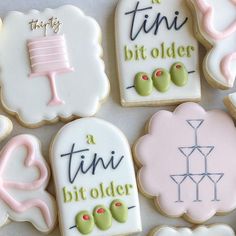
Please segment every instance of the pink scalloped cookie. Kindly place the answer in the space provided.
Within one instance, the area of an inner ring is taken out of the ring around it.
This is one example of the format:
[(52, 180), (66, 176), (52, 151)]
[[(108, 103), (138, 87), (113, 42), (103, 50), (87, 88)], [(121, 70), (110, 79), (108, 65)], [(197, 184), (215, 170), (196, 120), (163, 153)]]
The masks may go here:
[[(54, 198), (45, 190), (50, 177), (49, 169), (41, 153), (39, 140), (30, 135), (20, 135), (11, 139), (2, 149), (0, 153), (0, 226), (2, 226), (9, 222), (9, 220), (22, 222), (23, 221), (31, 222), (40, 232), (47, 233), (52, 231), (56, 223), (56, 206)], [(0, 138), (5, 137), (10, 131), (13, 125), (6, 117), (0, 116)]]
[(77, 7), (70, 5), (66, 5), (55, 9), (46, 9), (43, 11), (32, 10), (25, 14), (20, 12), (9, 12), (3, 21), (3, 25), (0, 32), (0, 62), (1, 74), (0, 79), (2, 95), (1, 100), (5, 108), (9, 113), (17, 116), (21, 122), (28, 127), (34, 127), (49, 123), (55, 122), (60, 119), (64, 121), (68, 121), (75, 117), (84, 117), (93, 116), (97, 111), (102, 103), (109, 94), (109, 82), (104, 70), (104, 63), (101, 58), (102, 54), (101, 41), (101, 31), (99, 26), (95, 20), (87, 16)]
[(159, 111), (151, 118), (148, 129), (148, 133), (139, 139), (134, 147), (135, 157), (140, 167), (138, 175), (138, 179), (140, 190), (147, 196), (153, 198), (157, 207), (162, 213), (172, 217), (178, 217), (183, 216), (189, 221), (195, 223), (201, 223), (207, 221), (216, 214), (221, 213), (228, 213), (236, 208), (236, 171), (235, 173), (236, 160), (235, 156), (236, 150), (236, 129), (230, 116), (224, 112), (219, 110), (205, 111), (200, 105), (193, 103), (186, 103), (179, 106), (174, 112), (164, 111)]
[[(211, 0), (188, 0), (196, 18), (196, 30), (198, 39), (205, 45), (208, 51), (204, 61), (203, 67), (206, 78), (210, 84), (214, 87), (222, 89), (231, 88), (233, 87), (236, 76), (236, 5), (236, 0), (223, 0), (219, 1)], [(236, 92), (227, 96), (225, 102), (231, 113), (236, 117)]]

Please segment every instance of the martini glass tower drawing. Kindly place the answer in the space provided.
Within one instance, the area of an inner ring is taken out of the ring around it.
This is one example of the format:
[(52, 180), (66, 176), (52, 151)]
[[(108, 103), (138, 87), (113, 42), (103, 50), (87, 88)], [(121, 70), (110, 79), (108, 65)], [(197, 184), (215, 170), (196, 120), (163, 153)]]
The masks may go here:
[[(178, 174), (170, 175), (171, 178), (177, 186), (178, 196), (177, 202), (184, 202), (182, 199), (182, 185), (185, 181), (190, 180), (195, 186), (195, 199), (192, 200), (195, 202), (201, 202), (200, 193), (200, 184), (204, 181), (209, 181), (209, 183), (213, 184), (213, 189), (214, 195), (212, 201), (220, 201), (218, 197), (218, 184), (223, 177), (225, 173), (213, 173), (209, 172), (208, 160), (214, 149), (214, 146), (205, 146), (199, 145), (199, 136), (198, 131), (204, 123), (204, 119), (194, 119), (190, 120), (186, 120), (187, 124), (193, 129), (194, 135), (194, 144), (191, 146), (185, 146), (177, 148), (186, 159), (186, 172), (182, 174)], [(194, 153), (196, 155), (202, 160), (204, 168), (201, 172), (193, 172), (191, 169), (190, 171), (191, 159)]]
[(74, 68), (70, 66), (65, 36), (63, 35), (53, 35), (49, 36), (45, 35), (44, 37), (40, 37), (28, 40), (28, 47), (30, 59), (31, 67), (31, 71), (30, 78), (36, 77), (45, 76), (49, 79), (51, 92), (51, 99), (48, 104), (52, 106), (59, 105), (65, 103), (60, 98), (57, 91), (56, 82), (56, 75), (74, 71)]

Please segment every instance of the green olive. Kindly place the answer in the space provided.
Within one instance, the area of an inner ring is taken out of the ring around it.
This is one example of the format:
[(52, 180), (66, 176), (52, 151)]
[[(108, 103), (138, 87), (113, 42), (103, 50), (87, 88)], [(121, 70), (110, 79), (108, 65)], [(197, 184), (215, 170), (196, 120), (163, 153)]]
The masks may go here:
[(152, 78), (154, 87), (160, 92), (165, 92), (169, 90), (171, 82), (171, 77), (169, 71), (166, 70), (162, 68), (157, 68), (153, 73)]
[(147, 73), (143, 72), (141, 72), (136, 74), (135, 79), (134, 85), (136, 90), (139, 95), (144, 96), (148, 96), (152, 93), (153, 89), (153, 83), (150, 77)]
[(93, 212), (93, 214), (96, 226), (101, 230), (105, 231), (109, 229), (112, 225), (112, 216), (110, 210), (105, 207), (106, 206), (100, 205), (98, 206), (96, 206)]
[(112, 202), (110, 206), (111, 213), (114, 219), (120, 223), (125, 223), (127, 221), (128, 217), (128, 208), (126, 204), (122, 201), (118, 199), (117, 199), (113, 201)]
[(189, 79), (188, 72), (184, 64), (180, 62), (178, 62), (172, 65), (170, 73), (171, 73), (171, 79), (175, 85), (178, 85), (176, 86), (182, 87), (186, 85)]
[(93, 231), (94, 227), (94, 219), (92, 214), (91, 214), (87, 211), (82, 211), (76, 215), (76, 227), (80, 233), (85, 235), (89, 234)]

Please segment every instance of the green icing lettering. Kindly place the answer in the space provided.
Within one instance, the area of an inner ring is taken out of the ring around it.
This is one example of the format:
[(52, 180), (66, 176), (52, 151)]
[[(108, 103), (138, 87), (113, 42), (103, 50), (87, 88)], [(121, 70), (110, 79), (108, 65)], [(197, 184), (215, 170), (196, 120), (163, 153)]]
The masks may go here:
[(179, 57), (185, 57), (185, 47), (184, 46), (180, 46), (178, 49), (178, 53)]
[(111, 203), (110, 208), (111, 213), (114, 219), (120, 223), (125, 223), (127, 221), (128, 217), (128, 208), (126, 204), (122, 201), (118, 199), (116, 200), (115, 200)]
[(93, 215), (92, 215), (87, 211), (82, 211), (76, 215), (76, 227), (80, 233), (85, 235), (89, 234), (93, 231), (94, 227), (94, 220)]
[(80, 192), (82, 200), (86, 200), (87, 199), (86, 194), (86, 189), (82, 187), (83, 188), (80, 188), (79, 192)]
[(136, 45), (132, 48), (130, 48), (127, 46), (124, 47), (124, 51), (125, 61), (132, 61), (134, 60), (138, 61), (142, 59), (142, 60), (146, 60), (147, 58), (147, 51), (146, 53), (147, 49), (144, 47), (146, 46), (140, 45)]
[(180, 62), (176, 62), (178, 63), (173, 64), (171, 68), (170, 75), (171, 73), (171, 79), (175, 85), (180, 86), (178, 87), (182, 87), (186, 85), (188, 81), (188, 73), (186, 68), (184, 64)]
[(101, 197), (103, 198), (107, 197), (106, 196), (105, 188), (103, 183), (100, 184)]
[(94, 136), (90, 134), (86, 136), (87, 142), (87, 143), (91, 145), (92, 143), (93, 145), (96, 144), (96, 140)]
[(194, 46), (190, 45), (182, 45), (178, 46), (175, 42), (171, 42), (173, 43), (167, 45), (165, 42), (162, 42), (160, 46), (158, 47), (153, 48), (150, 53), (152, 57), (152, 58), (156, 59), (160, 58), (162, 59), (166, 59), (170, 58), (175, 59), (179, 57), (181, 58), (185, 57), (186, 58), (190, 58), (195, 50)]
[(101, 230), (105, 231), (109, 229), (112, 225), (112, 216), (110, 210), (106, 208), (106, 207), (102, 205), (97, 205), (99, 206), (96, 206), (93, 212), (94, 220), (97, 227)]
[(137, 61), (141, 59), (145, 60), (147, 59), (146, 52), (146, 48), (144, 46), (140, 46), (136, 45), (135, 48), (135, 60), (137, 60)]
[(117, 187), (117, 193), (122, 196), (123, 194), (124, 196), (124, 190), (123, 186), (119, 185)]
[(171, 81), (170, 73), (166, 70), (162, 68), (161, 68), (154, 70), (152, 78), (154, 87), (160, 92), (164, 92), (168, 91), (170, 87)]
[(129, 46), (125, 46), (125, 50), (124, 48), (125, 54), (125, 61), (132, 61), (134, 56), (133, 53), (134, 52), (127, 47)]
[(73, 198), (72, 193), (70, 191), (69, 192), (65, 186), (63, 189), (63, 191), (64, 203), (67, 203), (72, 202)]
[(189, 57), (189, 58), (193, 55), (191, 53), (195, 51), (195, 47), (193, 46), (188, 46), (187, 49), (187, 57)]
[(147, 73), (143, 72), (141, 72), (136, 74), (135, 79), (134, 85), (136, 90), (139, 95), (144, 96), (148, 96), (152, 93), (153, 89), (153, 83), (150, 77)]
[(176, 46), (174, 42), (171, 44), (171, 47), (167, 48), (167, 56), (170, 58), (176, 58)]
[(93, 190), (92, 188), (90, 194), (92, 198), (97, 199), (99, 196), (99, 192), (97, 188), (93, 188)]
[(107, 196), (112, 197), (114, 197), (116, 195), (115, 190), (115, 185), (113, 181), (112, 181), (106, 189), (106, 192)]
[(165, 47), (165, 43), (163, 43), (161, 44), (162, 54), (161, 56), (164, 60), (166, 58), (165, 53), (165, 49), (166, 51)]
[(153, 50), (152, 48), (151, 54), (153, 58), (158, 58), (159, 56), (159, 49), (158, 48), (154, 48)]
[(126, 195), (130, 195), (131, 193), (130, 194), (131, 190), (132, 188), (133, 190), (133, 185), (131, 184), (126, 184), (125, 187), (126, 191)]

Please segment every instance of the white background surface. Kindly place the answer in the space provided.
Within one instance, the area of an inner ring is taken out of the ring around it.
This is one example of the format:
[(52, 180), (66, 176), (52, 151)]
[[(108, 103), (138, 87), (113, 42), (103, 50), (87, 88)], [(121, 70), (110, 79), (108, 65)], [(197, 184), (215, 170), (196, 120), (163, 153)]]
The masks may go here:
[[(144, 134), (144, 126), (146, 122), (159, 108), (121, 108), (119, 100), (119, 88), (116, 67), (114, 31), (114, 11), (118, 0), (0, 0), (0, 14), (2, 18), (11, 10), (16, 10), (26, 12), (30, 9), (34, 8), (40, 10), (48, 7), (53, 8), (66, 4), (72, 4), (78, 6), (87, 14), (95, 18), (102, 28), (103, 38), (104, 58), (106, 65), (106, 71), (111, 83), (111, 93), (105, 104), (101, 108), (97, 116), (111, 122), (123, 131), (132, 145), (138, 137)], [(152, 201), (140, 195), (140, 199), (143, 225), (143, 232), (138, 235), (146, 235), (149, 230), (158, 225), (185, 226), (191, 226), (182, 219), (171, 219), (161, 216), (155, 209)], [(36, 135), (42, 142), (44, 156), (48, 161), (48, 150), (51, 139), (63, 124), (61, 123), (32, 130), (24, 128), (19, 125), (14, 117), (10, 117), (14, 124), (14, 128), (12, 136), (17, 134), (28, 133)], [(202, 77), (202, 100), (201, 104), (207, 109), (225, 109), (223, 103), (223, 98), (229, 91), (224, 92), (212, 89), (205, 81)], [(38, 236), (43, 234), (36, 231), (30, 223), (12, 223), (0, 229), (0, 236)], [(236, 229), (236, 211), (223, 217), (215, 217), (207, 224), (216, 223), (227, 223)], [(49, 236), (61, 236), (57, 227)], [(49, 187), (50, 192), (54, 193), (52, 181)], [(204, 55), (205, 51), (201, 47), (201, 54)], [(167, 109), (173, 110), (175, 107), (168, 107)], [(1, 107), (0, 113), (5, 114)], [(4, 141), (1, 146), (5, 143)]]

